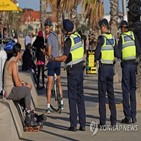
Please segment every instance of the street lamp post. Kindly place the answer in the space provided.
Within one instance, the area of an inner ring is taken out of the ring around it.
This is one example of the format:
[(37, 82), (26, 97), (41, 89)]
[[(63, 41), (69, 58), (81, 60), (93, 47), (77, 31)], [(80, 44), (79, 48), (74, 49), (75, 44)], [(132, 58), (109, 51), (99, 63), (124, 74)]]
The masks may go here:
[(126, 20), (127, 22), (127, 13), (126, 4), (126, 0), (122, 0), (122, 6), (123, 16), (123, 20)]

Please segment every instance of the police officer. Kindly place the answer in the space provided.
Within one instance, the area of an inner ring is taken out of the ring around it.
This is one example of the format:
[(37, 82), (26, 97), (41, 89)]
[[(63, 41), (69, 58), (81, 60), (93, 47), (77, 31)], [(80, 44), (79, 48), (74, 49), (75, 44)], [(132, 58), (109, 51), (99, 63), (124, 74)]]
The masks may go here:
[(110, 119), (111, 123), (111, 126), (115, 126), (116, 124), (116, 112), (115, 101), (113, 84), (114, 66), (114, 57), (117, 56), (118, 58), (118, 51), (116, 46), (116, 42), (113, 36), (109, 31), (109, 25), (107, 19), (102, 19), (99, 23), (100, 29), (102, 33), (98, 38), (98, 43), (96, 48), (95, 57), (95, 61), (99, 61), (98, 80), (98, 87), (99, 105), (99, 109), (100, 119), (99, 128), (104, 128), (106, 125), (106, 105), (105, 107), (106, 101), (106, 92), (107, 92), (109, 104), (109, 106), (111, 113)]
[(125, 117), (125, 118), (121, 120), (121, 124), (122, 123), (130, 124), (131, 122), (134, 123), (137, 121), (136, 118), (136, 68), (137, 66), (135, 60), (136, 62), (136, 57), (141, 54), (141, 50), (138, 42), (136, 37), (133, 32), (128, 30), (128, 24), (126, 21), (122, 21), (120, 25), (121, 33), (118, 44), (118, 46), (120, 50), (120, 54), (122, 62), (121, 61), (122, 73), (122, 84), (123, 102), (123, 110)]
[(69, 19), (65, 19), (63, 22), (63, 27), (67, 36), (65, 40), (65, 43), (64, 52), (62, 56), (56, 57), (52, 60), (58, 61), (65, 62), (67, 66), (66, 70), (67, 70), (68, 91), (69, 104), (70, 116), (70, 127), (67, 129), (70, 131), (77, 131), (77, 108), (78, 110), (79, 122), (80, 126), (79, 130), (84, 131), (85, 131), (85, 125), (86, 121), (85, 116), (85, 106), (84, 102), (83, 85), (83, 62), (84, 48), (81, 41), (81, 37), (77, 32), (73, 32), (74, 25)]

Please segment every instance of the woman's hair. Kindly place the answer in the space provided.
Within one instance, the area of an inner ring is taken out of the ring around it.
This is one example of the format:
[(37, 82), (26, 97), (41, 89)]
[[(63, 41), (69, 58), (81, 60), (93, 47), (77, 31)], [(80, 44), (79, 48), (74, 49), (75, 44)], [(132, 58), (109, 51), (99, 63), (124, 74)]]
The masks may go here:
[(31, 43), (28, 43), (26, 49), (31, 49), (32, 47)]
[(13, 46), (13, 56), (15, 56), (16, 57), (19, 51), (20, 53), (21, 50), (21, 44), (17, 43)]

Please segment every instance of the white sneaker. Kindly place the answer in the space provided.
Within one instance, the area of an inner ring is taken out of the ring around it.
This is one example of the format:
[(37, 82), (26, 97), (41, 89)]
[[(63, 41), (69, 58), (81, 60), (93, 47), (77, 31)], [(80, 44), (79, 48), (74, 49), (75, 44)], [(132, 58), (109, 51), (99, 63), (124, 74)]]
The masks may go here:
[(64, 107), (64, 104), (61, 104), (61, 108), (63, 111)]
[(49, 115), (51, 112), (50, 107), (49, 109), (48, 107), (46, 111)]

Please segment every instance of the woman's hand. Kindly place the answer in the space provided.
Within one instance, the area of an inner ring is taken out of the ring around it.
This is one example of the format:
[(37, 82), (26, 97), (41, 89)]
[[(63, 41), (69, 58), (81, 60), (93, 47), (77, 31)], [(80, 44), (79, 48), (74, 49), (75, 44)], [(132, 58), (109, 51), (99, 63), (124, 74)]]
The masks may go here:
[(27, 83), (28, 82), (24, 82), (23, 79), (21, 82), (23, 86), (26, 86), (30, 88), (31, 89), (32, 89), (32, 85)]
[(31, 90), (32, 89), (32, 85), (27, 83), (24, 85), (26, 86)]

